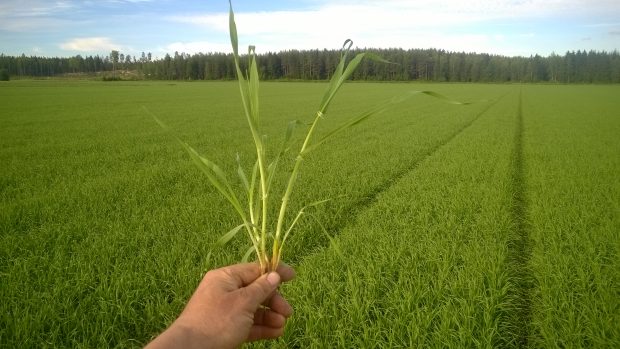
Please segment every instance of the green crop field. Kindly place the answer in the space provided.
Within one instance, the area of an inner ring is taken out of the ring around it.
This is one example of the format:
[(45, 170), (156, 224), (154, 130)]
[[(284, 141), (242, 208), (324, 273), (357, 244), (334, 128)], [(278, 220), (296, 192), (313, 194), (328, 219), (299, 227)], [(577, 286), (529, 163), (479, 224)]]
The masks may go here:
[[(253, 345), (257, 347), (300, 348), (590, 347), (611, 348), (620, 346), (620, 87), (591, 85), (529, 85), (346, 83), (321, 126), (320, 133), (390, 97), (409, 90), (430, 89), (471, 105), (452, 105), (424, 96), (416, 96), (343, 133), (305, 160), (291, 204), (291, 213), (311, 202), (327, 198), (334, 199), (311, 210), (332, 237), (328, 237), (316, 220), (304, 218), (288, 240), (283, 259), (297, 269), (297, 279), (281, 288), (295, 310), (282, 339)], [(206, 259), (217, 238), (240, 223), (226, 202), (192, 163), (187, 154), (142, 108), (147, 107), (188, 143), (234, 174), (237, 153), (247, 169), (253, 161), (253, 152), (236, 82), (165, 83), (149, 82), (12, 81), (0, 84), (0, 347), (31, 348), (54, 347), (142, 347), (176, 318), (206, 270), (239, 261), (250, 243), (241, 235)], [(326, 83), (262, 83), (261, 110), (271, 151), (276, 151), (290, 120), (312, 121)], [(273, 184), (282, 187), (288, 174), (283, 171)], [(293, 139), (301, 142), (302, 130)]]

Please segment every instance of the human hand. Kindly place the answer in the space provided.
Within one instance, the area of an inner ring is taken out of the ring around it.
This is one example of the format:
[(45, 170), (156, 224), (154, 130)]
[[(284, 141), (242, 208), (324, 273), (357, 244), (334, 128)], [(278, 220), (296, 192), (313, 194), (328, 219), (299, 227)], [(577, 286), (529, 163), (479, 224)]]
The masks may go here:
[(252, 263), (233, 265), (210, 271), (205, 275), (180, 316), (168, 329), (147, 346), (147, 348), (168, 348), (172, 347), (195, 348), (235, 348), (248, 341), (277, 338), (283, 334), (286, 320), (292, 313), (292, 308), (288, 303), (277, 291), (280, 282), (290, 281), (296, 274), (291, 267), (281, 264), (275, 272), (260, 276), (259, 265)]

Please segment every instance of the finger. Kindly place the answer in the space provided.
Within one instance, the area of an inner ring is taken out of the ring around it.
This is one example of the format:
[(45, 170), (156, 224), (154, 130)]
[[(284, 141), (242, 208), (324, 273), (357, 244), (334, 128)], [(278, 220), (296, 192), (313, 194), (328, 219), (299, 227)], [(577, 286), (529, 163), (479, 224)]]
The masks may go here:
[(270, 298), (279, 285), (281, 279), (278, 273), (273, 272), (263, 275), (247, 286), (237, 290), (242, 293), (242, 297), (249, 308), (247, 309), (252, 309), (252, 313), (254, 313), (258, 307), (262, 304), (269, 298)]
[(260, 268), (258, 264), (254, 263), (241, 263), (238, 264), (227, 266), (217, 270), (215, 272), (219, 271), (221, 272), (232, 281), (234, 281), (238, 288), (247, 286), (256, 280), (260, 275)]
[(270, 300), (268, 306), (271, 310), (278, 313), (282, 315), (286, 318), (290, 317), (293, 313), (293, 310), (289, 303), (283, 298), (281, 294), (276, 291), (276, 292)]
[(275, 328), (283, 327), (286, 322), (286, 318), (281, 314), (275, 312), (271, 310), (263, 308), (258, 310), (255, 314), (254, 319), (254, 324), (264, 326)]
[(282, 279), (282, 282), (286, 282), (292, 280), (296, 275), (295, 270), (291, 267), (285, 263), (281, 262), (280, 262), (276, 270), (280, 275)]
[(256, 325), (250, 329), (249, 337), (248, 335), (247, 342), (265, 339), (274, 339), (279, 337), (284, 334), (284, 327), (276, 328), (266, 326)]

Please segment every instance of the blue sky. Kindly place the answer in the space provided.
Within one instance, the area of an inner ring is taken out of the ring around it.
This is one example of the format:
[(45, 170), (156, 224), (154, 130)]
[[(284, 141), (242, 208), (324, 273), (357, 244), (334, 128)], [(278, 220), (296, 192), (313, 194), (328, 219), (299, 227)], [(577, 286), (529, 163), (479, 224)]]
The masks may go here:
[[(569, 50), (620, 50), (620, 0), (381, 0), (304, 0), (296, 1), (274, 0), (265, 1), (235, 0), (234, 4), (241, 46), (256, 45), (258, 53), (291, 49), (338, 49), (346, 38), (351, 38), (358, 47), (438, 48), (453, 51), (480, 52), (508, 55), (547, 55), (553, 52), (562, 54)], [(185, 1), (163, 0), (65, 0), (0, 0), (0, 53), (15, 55), (21, 54), (45, 56), (106, 55), (114, 48), (132, 56), (148, 51), (157, 57), (176, 52), (230, 52), (227, 17), (228, 5), (226, 0)]]

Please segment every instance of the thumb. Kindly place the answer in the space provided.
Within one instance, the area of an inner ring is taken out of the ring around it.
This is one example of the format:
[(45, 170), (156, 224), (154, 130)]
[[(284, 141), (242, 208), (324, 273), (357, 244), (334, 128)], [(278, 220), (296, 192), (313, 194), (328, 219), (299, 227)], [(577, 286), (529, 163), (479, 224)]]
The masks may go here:
[(270, 272), (269, 274), (263, 275), (257, 279), (252, 283), (244, 288), (243, 288), (247, 301), (253, 306), (257, 307), (268, 299), (277, 288), (280, 282), (281, 278), (279, 274), (275, 272)]

